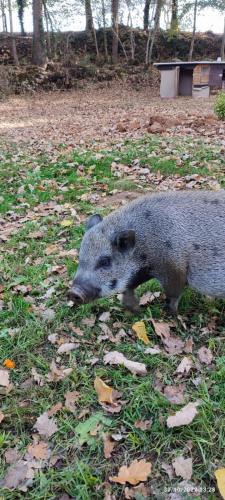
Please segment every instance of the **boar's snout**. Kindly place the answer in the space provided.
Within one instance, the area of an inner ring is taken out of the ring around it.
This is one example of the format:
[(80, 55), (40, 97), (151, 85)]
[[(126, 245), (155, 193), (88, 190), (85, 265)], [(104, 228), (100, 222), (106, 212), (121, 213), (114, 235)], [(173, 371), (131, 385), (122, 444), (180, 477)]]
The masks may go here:
[(100, 297), (100, 289), (96, 287), (95, 288), (92, 284), (79, 280), (75, 280), (73, 283), (71, 290), (69, 292), (69, 299), (76, 304), (80, 304), (89, 302), (99, 297)]

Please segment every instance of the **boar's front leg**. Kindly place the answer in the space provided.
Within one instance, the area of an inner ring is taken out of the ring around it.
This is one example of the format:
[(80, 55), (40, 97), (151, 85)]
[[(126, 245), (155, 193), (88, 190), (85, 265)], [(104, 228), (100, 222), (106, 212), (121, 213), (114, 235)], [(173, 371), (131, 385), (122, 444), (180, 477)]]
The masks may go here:
[(139, 302), (136, 296), (135, 297), (134, 289), (127, 289), (124, 293), (123, 295), (122, 302), (125, 308), (133, 312), (138, 312), (139, 310)]
[(169, 310), (173, 315), (177, 315), (179, 302), (181, 295), (186, 284), (186, 272), (179, 270), (173, 269), (169, 269), (166, 282), (161, 281), (164, 287), (166, 295), (166, 305)]

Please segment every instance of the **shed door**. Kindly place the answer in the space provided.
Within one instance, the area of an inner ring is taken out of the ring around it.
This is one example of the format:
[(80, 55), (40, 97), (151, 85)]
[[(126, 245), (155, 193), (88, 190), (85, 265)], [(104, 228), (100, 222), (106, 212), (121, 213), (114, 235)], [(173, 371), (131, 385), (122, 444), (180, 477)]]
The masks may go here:
[(174, 68), (165, 70), (161, 70), (161, 79), (160, 92), (160, 96), (163, 98), (174, 98), (178, 96), (178, 90), (179, 72), (179, 68), (178, 67)]
[(179, 95), (184, 96), (192, 96), (193, 78), (193, 69), (185, 69), (181, 68), (180, 70), (179, 87)]

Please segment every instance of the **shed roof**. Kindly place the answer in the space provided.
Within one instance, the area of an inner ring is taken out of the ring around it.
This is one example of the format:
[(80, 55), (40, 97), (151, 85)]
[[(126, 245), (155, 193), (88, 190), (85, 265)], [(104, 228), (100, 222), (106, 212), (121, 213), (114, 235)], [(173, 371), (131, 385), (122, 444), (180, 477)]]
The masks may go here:
[(192, 67), (198, 65), (220, 65), (225, 67), (225, 61), (207, 61), (203, 60), (205, 61), (182, 61), (164, 62), (154, 63), (154, 67), (155, 66), (159, 68), (161, 67), (183, 66), (187, 66)]

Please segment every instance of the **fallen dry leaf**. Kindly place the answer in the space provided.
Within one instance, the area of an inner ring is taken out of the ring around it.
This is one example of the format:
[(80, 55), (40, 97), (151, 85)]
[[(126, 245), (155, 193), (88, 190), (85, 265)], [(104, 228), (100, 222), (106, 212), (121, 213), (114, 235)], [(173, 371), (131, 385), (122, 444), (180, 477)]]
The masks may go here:
[(57, 382), (60, 380), (62, 380), (71, 374), (73, 370), (71, 369), (73, 368), (64, 369), (60, 367), (57, 367), (57, 366), (54, 360), (51, 362), (50, 369), (51, 370), (47, 375), (47, 380), (50, 382)]
[(179, 476), (186, 480), (190, 480), (192, 476), (192, 459), (190, 458), (185, 459), (183, 456), (180, 456), (176, 458), (175, 459), (172, 463), (173, 467), (175, 471), (176, 476)]
[(27, 450), (30, 456), (33, 458), (40, 460), (44, 460), (48, 459), (50, 455), (50, 451), (48, 447), (48, 444), (44, 442), (39, 442), (39, 443), (31, 445), (28, 446)]
[(126, 403), (127, 402), (116, 401), (116, 402), (112, 404), (104, 403), (100, 403), (102, 408), (108, 413), (112, 414), (116, 414), (120, 412), (122, 408), (122, 405)]
[(166, 350), (169, 354), (174, 355), (182, 353), (183, 350), (185, 345), (185, 342), (180, 339), (180, 338), (173, 334), (172, 334), (168, 337), (162, 338), (162, 341), (164, 345)]
[(113, 399), (113, 388), (112, 388), (105, 384), (103, 380), (101, 378), (97, 377), (96, 377), (94, 383), (94, 387), (98, 395), (98, 401), (100, 402), (104, 402), (112, 404), (114, 402)]
[(6, 473), (6, 475), (3, 481), (3, 487), (8, 489), (13, 490), (17, 488), (20, 488), (25, 481), (29, 479), (32, 480), (32, 477), (30, 477), (30, 473), (28, 465), (28, 463), (22, 460), (19, 460), (19, 461), (9, 467)]
[(109, 321), (111, 316), (110, 313), (111, 312), (103, 312), (99, 317), (99, 321), (106, 322), (108, 322)]
[(170, 323), (163, 322), (159, 322), (152, 320), (151, 321), (154, 327), (154, 329), (156, 333), (162, 340), (170, 337)]
[(133, 332), (134, 331), (139, 339), (143, 341), (146, 345), (150, 343), (150, 341), (147, 335), (146, 326), (145, 328), (145, 324), (143, 321), (139, 321), (137, 322), (132, 325)]
[(21, 459), (21, 453), (15, 448), (9, 448), (5, 453), (5, 459), (7, 464), (12, 464), (16, 462)]
[(115, 482), (120, 484), (124, 484), (127, 482), (133, 485), (137, 485), (139, 482), (146, 481), (151, 472), (152, 465), (144, 459), (140, 459), (142, 460), (135, 460), (129, 465), (131, 466), (122, 466), (119, 470), (118, 476), (110, 477), (110, 481)]
[(48, 336), (48, 340), (49, 340), (52, 345), (53, 343), (53, 345), (57, 343), (58, 337), (58, 335), (56, 334), (51, 334)]
[(96, 319), (96, 317), (94, 316), (90, 316), (92, 317), (82, 319), (81, 323), (86, 326), (90, 327), (91, 328), (95, 325)]
[(149, 498), (150, 500), (150, 490), (143, 484), (145, 483), (141, 483), (137, 486), (132, 488), (127, 487), (126, 486), (124, 491), (125, 499), (129, 499), (144, 498)]
[(193, 365), (192, 359), (188, 357), (184, 357), (181, 361), (176, 370), (175, 373), (182, 374), (188, 374), (191, 369), (192, 369)]
[(10, 383), (9, 379), (9, 375), (8, 371), (4, 370), (5, 369), (0, 369), (0, 386), (7, 387), (9, 387)]
[(48, 308), (41, 311), (41, 315), (43, 319), (49, 322), (53, 321), (55, 317), (55, 313), (56, 314), (54, 310), (50, 308)]
[(4, 420), (5, 416), (3, 412), (0, 410), (0, 423)]
[(73, 220), (69, 219), (64, 219), (66, 220), (61, 221), (60, 225), (65, 228), (68, 227), (72, 226), (73, 224)]
[(190, 337), (185, 343), (184, 349), (183, 349), (185, 353), (190, 354), (188, 353), (192, 353), (193, 349), (194, 342), (193, 341), (192, 337)]
[(74, 333), (79, 336), (83, 336), (84, 334), (84, 333), (79, 327), (75, 327), (72, 323), (69, 323), (68, 327), (69, 325), (69, 327), (72, 331)]
[(161, 292), (153, 292), (155, 293), (150, 292), (146, 292), (140, 299), (139, 304), (141, 306), (143, 306), (149, 303), (151, 303), (157, 298), (161, 295)]
[(168, 464), (164, 462), (162, 462), (161, 466), (162, 468), (167, 474), (170, 480), (174, 478), (174, 470), (172, 466), (173, 465)]
[(38, 432), (39, 434), (44, 436), (48, 438), (52, 436), (58, 429), (54, 419), (49, 418), (47, 412), (46, 412), (39, 416), (38, 418), (34, 426), (34, 427)]
[(51, 417), (56, 414), (61, 410), (63, 406), (61, 402), (56, 403), (52, 408), (50, 408), (47, 412), (48, 416)]
[(146, 421), (138, 420), (136, 421), (134, 425), (135, 428), (140, 429), (143, 431), (149, 430), (151, 428), (152, 424), (152, 419), (148, 420), (144, 420)]
[(197, 407), (199, 406), (199, 402), (197, 402), (191, 403), (193, 402), (189, 403), (180, 410), (173, 415), (169, 416), (167, 419), (167, 425), (169, 428), (178, 427), (183, 425), (187, 425), (192, 422), (197, 413)]
[(74, 350), (79, 347), (80, 344), (76, 343), (64, 343), (58, 348), (57, 353), (60, 354), (68, 354), (73, 350)]
[(207, 365), (210, 365), (212, 363), (213, 357), (212, 352), (207, 348), (203, 346), (203, 347), (200, 348), (197, 353), (198, 357), (199, 361)]
[(220, 493), (223, 499), (225, 499), (225, 468), (220, 468), (215, 471), (215, 476), (217, 481), (217, 485)]
[(134, 374), (141, 375), (145, 375), (147, 374), (147, 370), (145, 364), (133, 361), (128, 360), (122, 353), (115, 351), (113, 351), (106, 354), (103, 359), (104, 363), (104, 364), (117, 365), (123, 365), (130, 371)]
[(36, 368), (34, 367), (32, 367), (31, 372), (32, 376), (34, 380), (39, 386), (43, 386), (45, 384), (45, 380), (44, 376), (43, 376), (37, 372)]
[(153, 347), (155, 348), (148, 348), (144, 350), (145, 354), (149, 354), (154, 355), (161, 353), (161, 349), (157, 346)]
[(65, 407), (70, 411), (73, 413), (74, 413), (75, 409), (75, 403), (78, 399), (80, 395), (80, 393), (76, 391), (68, 391), (65, 395)]
[(111, 438), (109, 434), (105, 434), (103, 438), (104, 448), (104, 457), (108, 459), (109, 457), (110, 459), (113, 450), (116, 444)]
[(48, 245), (50, 246), (46, 247), (45, 252), (46, 255), (48, 256), (57, 252), (58, 250), (58, 246), (54, 244), (52, 245)]
[(177, 386), (166, 386), (164, 389), (163, 393), (167, 400), (174, 404), (182, 404), (185, 402), (184, 393), (185, 386), (182, 384), (181, 384)]

